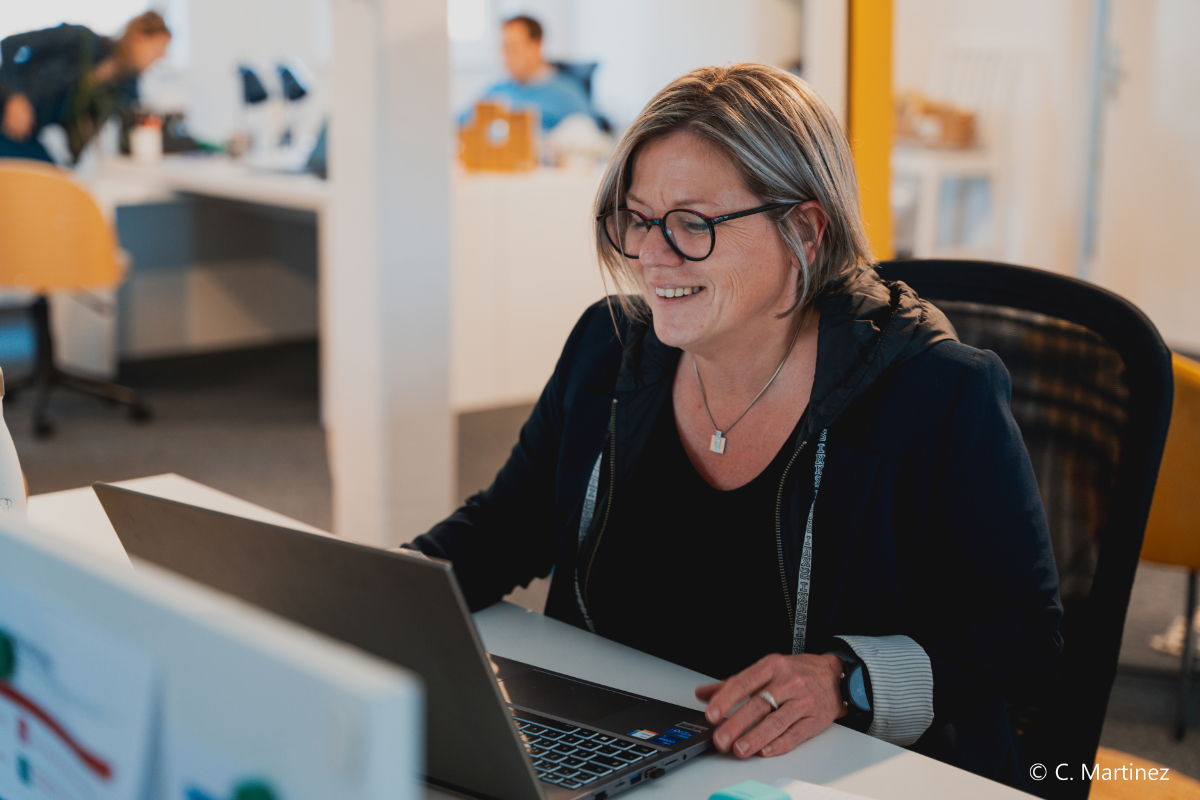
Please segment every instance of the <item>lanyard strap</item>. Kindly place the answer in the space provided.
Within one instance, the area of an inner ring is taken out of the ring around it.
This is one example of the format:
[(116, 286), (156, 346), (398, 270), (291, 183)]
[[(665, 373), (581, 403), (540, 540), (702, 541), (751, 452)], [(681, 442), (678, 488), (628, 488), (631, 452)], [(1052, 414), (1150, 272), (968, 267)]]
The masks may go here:
[[(793, 654), (803, 653), (805, 645), (812, 562), (812, 536), (815, 505), (824, 469), (827, 429), (823, 429), (818, 438), (814, 472), (814, 495), (807, 518), (798, 575), (792, 650)], [(578, 532), (577, 552), (582, 554), (585, 540), (595, 513), (603, 456), (601, 451), (592, 470), (584, 500)], [(584, 602), (579, 580), (578, 565), (575, 570), (574, 585), (577, 603), (589, 630), (594, 633), (595, 627)]]
[[(598, 490), (603, 458), (603, 449), (596, 461), (590, 477), (584, 501), (578, 535), (577, 553), (582, 556), (584, 543), (593, 518), (598, 497)], [(587, 610), (582, 594), (579, 579), (578, 563), (574, 575), (574, 586), (577, 603), (590, 632), (596, 633), (595, 626)]]
[(801, 554), (797, 585), (792, 650), (793, 654), (804, 653), (812, 567), (812, 536), (815, 505), (824, 467), (827, 436), (827, 429), (823, 429), (818, 438), (814, 472), (814, 495), (807, 518)]

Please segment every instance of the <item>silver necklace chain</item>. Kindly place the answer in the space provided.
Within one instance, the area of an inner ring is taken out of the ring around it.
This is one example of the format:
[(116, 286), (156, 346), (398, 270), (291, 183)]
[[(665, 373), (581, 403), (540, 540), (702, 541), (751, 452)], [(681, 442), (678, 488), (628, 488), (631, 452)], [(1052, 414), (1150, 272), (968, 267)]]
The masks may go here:
[(714, 431), (710, 443), (710, 450), (716, 454), (723, 454), (727, 440), (726, 434), (739, 422), (768, 389), (782, 369), (794, 347), (803, 324), (802, 319), (792, 339), (788, 349), (776, 370), (760, 391), (741, 414), (723, 431), (719, 429), (714, 420), (708, 405), (704, 388), (694, 357), (692, 359), (693, 368), (696, 378), (704, 407)]

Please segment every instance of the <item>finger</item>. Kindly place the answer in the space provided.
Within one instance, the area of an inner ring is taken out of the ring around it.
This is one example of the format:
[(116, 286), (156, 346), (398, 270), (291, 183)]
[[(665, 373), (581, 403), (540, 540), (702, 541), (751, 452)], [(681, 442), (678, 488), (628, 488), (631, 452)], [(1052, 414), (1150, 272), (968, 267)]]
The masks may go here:
[(720, 689), (724, 682), (713, 682), (715, 683), (706, 684), (699, 686), (695, 689), (695, 695), (699, 700), (707, 701)]
[(723, 682), (723, 686), (709, 699), (706, 715), (710, 723), (716, 724), (738, 703), (765, 687), (773, 678), (783, 656), (770, 655)]
[(812, 702), (810, 697), (789, 700), (778, 709), (766, 715), (755, 725), (749, 728), (732, 744), (732, 751), (740, 757), (747, 757), (759, 752), (785, 733), (791, 726), (811, 712)]
[(759, 751), (763, 757), (770, 757), (782, 755), (789, 752), (799, 744), (813, 737), (829, 726), (830, 722), (823, 722), (818, 717), (810, 716), (803, 716), (775, 739), (767, 744)]
[[(714, 742), (724, 751), (732, 751), (743, 757), (751, 754), (768, 741), (781, 733), (800, 716), (799, 707), (794, 704), (786, 712), (787, 703), (777, 711), (762, 697), (755, 695), (750, 698), (735, 711), (730, 716), (714, 735)], [(746, 736), (761, 726), (762, 731), (751, 739), (747, 741)]]

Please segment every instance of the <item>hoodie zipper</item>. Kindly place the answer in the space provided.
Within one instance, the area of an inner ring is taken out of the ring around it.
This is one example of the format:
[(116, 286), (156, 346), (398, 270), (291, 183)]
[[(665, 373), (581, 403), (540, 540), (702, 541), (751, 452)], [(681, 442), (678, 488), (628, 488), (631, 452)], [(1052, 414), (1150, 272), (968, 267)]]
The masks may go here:
[(791, 467), (807, 444), (805, 439), (796, 450), (786, 466), (781, 479), (778, 493), (775, 519), (776, 523), (776, 540), (779, 569), (789, 625), (794, 628), (795, 620), (789, 591), (783, 554), (781, 514), (783, 493), (786, 479)]
[(613, 495), (615, 491), (615, 432), (616, 424), (617, 398), (613, 398), (611, 405), (611, 410), (609, 431), (610, 485), (603, 519), (588, 565), (584, 581), (584, 592), (585, 600), (590, 606), (590, 574), (604, 533), (611, 508)]

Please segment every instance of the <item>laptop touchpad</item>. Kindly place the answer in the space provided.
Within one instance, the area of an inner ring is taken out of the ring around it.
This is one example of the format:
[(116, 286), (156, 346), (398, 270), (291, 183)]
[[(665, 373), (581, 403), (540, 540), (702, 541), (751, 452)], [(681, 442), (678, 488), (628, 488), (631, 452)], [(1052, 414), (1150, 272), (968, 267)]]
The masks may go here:
[(642, 698), (595, 686), (533, 669), (499, 682), (502, 693), (510, 704), (585, 723), (604, 718), (646, 701)]

